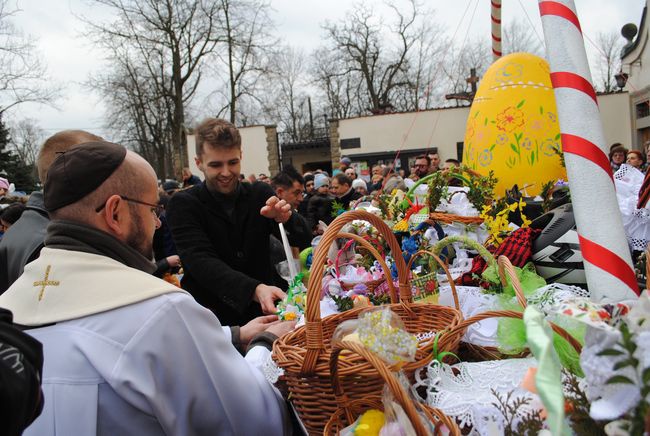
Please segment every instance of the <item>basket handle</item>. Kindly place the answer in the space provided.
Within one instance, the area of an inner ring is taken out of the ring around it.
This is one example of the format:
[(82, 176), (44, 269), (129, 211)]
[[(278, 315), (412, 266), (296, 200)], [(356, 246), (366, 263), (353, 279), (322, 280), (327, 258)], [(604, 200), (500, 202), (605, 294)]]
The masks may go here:
[[(354, 241), (350, 239), (344, 246), (344, 247), (338, 250), (334, 265), (335, 269), (336, 277), (338, 279), (340, 275), (340, 258), (343, 253), (351, 246)], [(340, 233), (339, 236), (343, 237)]]
[[(358, 243), (370, 252), (374, 258), (378, 261), (384, 272), (384, 277), (388, 276), (387, 283), (389, 290), (392, 304), (399, 303), (399, 297), (394, 285), (392, 278), (390, 276), (390, 270), (386, 264), (385, 260), (371, 243), (360, 236), (352, 233), (342, 232), (338, 234), (339, 237), (349, 239)], [(337, 256), (337, 262), (339, 257)], [(338, 270), (337, 275), (338, 277)]]
[(518, 302), (523, 308), (527, 308), (527, 301), (524, 295), (520, 280), (519, 279), (510, 260), (505, 256), (501, 255), (498, 259), (498, 271), (501, 282), (504, 288), (507, 286), (507, 280), (506, 275), (509, 277), (512, 283), (516, 298)]
[(434, 259), (443, 269), (447, 277), (450, 284), (451, 290), (453, 297), (455, 308), (460, 311), (460, 307), (458, 295), (454, 281), (445, 263), (434, 253), (430, 251), (426, 250), (419, 250), (411, 256), (407, 267), (410, 271), (415, 258), (421, 255), (426, 254), (434, 258)]
[[(495, 311), (487, 311), (469, 318), (465, 320), (448, 330), (446, 334), (453, 335), (463, 331), (472, 324), (493, 317), (505, 317), (519, 319), (523, 319), (523, 313), (509, 310), (497, 310)], [(580, 355), (583, 346), (563, 328), (549, 321), (549, 323), (553, 331), (566, 340), (574, 349)]]
[[(420, 418), (416, 404), (402, 387), (399, 381), (392, 373), (385, 363), (373, 353), (369, 351), (359, 343), (344, 341), (338, 341), (333, 344), (333, 348), (330, 357), (330, 371), (332, 384), (337, 401), (344, 410), (347, 419), (350, 423), (354, 422), (354, 417), (349, 407), (350, 400), (344, 391), (339, 378), (338, 358), (342, 350), (347, 350), (357, 354), (362, 357), (371, 364), (388, 386), (395, 399), (403, 408), (418, 435), (425, 435), (427, 432)], [(354, 375), (354, 370), (347, 373), (343, 369), (340, 375)]]
[(323, 271), (329, 248), (336, 238), (344, 225), (355, 220), (365, 220), (375, 227), (384, 238), (389, 246), (392, 253), (396, 254), (394, 258), (398, 274), (399, 290), (399, 297), (402, 302), (412, 300), (411, 292), (406, 264), (401, 253), (401, 249), (391, 230), (379, 217), (362, 210), (355, 210), (343, 213), (333, 220), (323, 235), (314, 253), (310, 276), (307, 287), (307, 295), (305, 307), (306, 352), (301, 369), (302, 374), (310, 374), (314, 372), (318, 357), (325, 348), (323, 341), (323, 327), (320, 315), (320, 294)]
[(496, 266), (496, 261), (493, 255), (481, 244), (476, 241), (464, 236), (458, 235), (454, 236), (447, 236), (433, 245), (432, 250), (436, 255), (440, 255), (444, 248), (455, 243), (460, 243), (473, 249), (476, 250), (489, 266)]

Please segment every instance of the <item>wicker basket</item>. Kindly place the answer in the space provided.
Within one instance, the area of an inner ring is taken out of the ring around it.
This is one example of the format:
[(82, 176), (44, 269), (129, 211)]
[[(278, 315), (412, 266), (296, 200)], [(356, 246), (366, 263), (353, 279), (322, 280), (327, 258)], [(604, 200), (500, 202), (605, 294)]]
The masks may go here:
[[(402, 407), (418, 435), (426, 435), (427, 433), (420, 417), (419, 411), (435, 424), (435, 435), (441, 435), (440, 426), (445, 425), (449, 431), (449, 435), (460, 436), (460, 431), (455, 422), (439, 410), (414, 401), (403, 388), (397, 379), (382, 360), (358, 343), (339, 342), (334, 345), (330, 358), (331, 380), (339, 406), (330, 418), (325, 427), (323, 436), (338, 435), (341, 430), (351, 424), (365, 411), (371, 409), (383, 410), (383, 405), (380, 396), (365, 397), (353, 391), (344, 390), (339, 378), (339, 370), (342, 376), (345, 372), (344, 368), (339, 369), (339, 356), (343, 350), (352, 352), (368, 361), (379, 374), (392, 393), (397, 403)], [(346, 359), (350, 354), (346, 354)]]
[[(500, 279), (503, 286), (507, 286), (507, 281), (506, 277), (510, 277), (517, 300), (521, 307), (525, 308), (527, 304), (520, 282), (512, 265), (508, 258), (504, 256), (500, 256), (497, 263), (492, 254), (483, 246), (477, 242), (468, 238), (461, 236), (452, 236), (443, 239), (433, 246), (434, 253), (440, 253), (443, 248), (454, 243), (462, 243), (477, 251), (490, 267), (497, 264)], [(529, 350), (525, 350), (520, 353), (513, 354), (503, 353), (498, 347), (492, 346), (484, 346), (473, 344), (466, 342), (461, 342), (459, 353), (461, 360), (466, 361), (477, 361), (498, 360), (510, 358), (520, 358), (529, 355)]]
[[(392, 253), (396, 253), (395, 260), (398, 273), (399, 303), (391, 304), (390, 308), (401, 317), (408, 331), (415, 334), (443, 331), (452, 328), (462, 320), (462, 316), (457, 309), (430, 304), (413, 303), (407, 269), (398, 243), (388, 226), (379, 218), (364, 211), (350, 211), (339, 216), (329, 226), (316, 250), (308, 285), (305, 313), (306, 324), (276, 341), (273, 348), (273, 359), (284, 371), (283, 378), (287, 385), (291, 400), (302, 422), (311, 434), (320, 434), (329, 418), (338, 406), (331, 383), (329, 361), (331, 350), (331, 339), (335, 329), (341, 322), (357, 318), (362, 309), (354, 309), (321, 319), (319, 297), (324, 264), (329, 246), (339, 236), (339, 232), (346, 223), (356, 220), (364, 220), (375, 226), (386, 240)], [(358, 356), (353, 356), (346, 360), (345, 373), (355, 375), (350, 377), (343, 376), (341, 381), (347, 391), (351, 386), (355, 393), (365, 396), (380, 394), (384, 383), (377, 371), (366, 361)], [(410, 376), (419, 368), (429, 363), (432, 358), (434, 338), (429, 337), (419, 342), (415, 360), (402, 368)], [(446, 335), (438, 341), (438, 349), (456, 351), (462, 335), (460, 331), (454, 335)]]

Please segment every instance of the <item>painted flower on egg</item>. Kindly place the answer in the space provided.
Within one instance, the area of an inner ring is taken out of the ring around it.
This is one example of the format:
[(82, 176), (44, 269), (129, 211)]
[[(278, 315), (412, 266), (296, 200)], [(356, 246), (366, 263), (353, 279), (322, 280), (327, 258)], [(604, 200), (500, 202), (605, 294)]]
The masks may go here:
[(510, 132), (516, 129), (521, 127), (525, 124), (525, 120), (524, 113), (520, 110), (513, 107), (508, 107), (502, 113), (497, 114), (496, 121), (496, 125), (498, 129), (503, 131)]
[(485, 149), (479, 156), (479, 164), (484, 167), (485, 167), (491, 163), (493, 159), (493, 155), (491, 151), (489, 149)]

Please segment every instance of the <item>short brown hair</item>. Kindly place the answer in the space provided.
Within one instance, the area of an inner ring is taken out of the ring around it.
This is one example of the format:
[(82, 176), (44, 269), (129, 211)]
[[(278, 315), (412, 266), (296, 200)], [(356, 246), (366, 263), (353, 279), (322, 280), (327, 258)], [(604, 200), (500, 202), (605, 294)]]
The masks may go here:
[(609, 156), (610, 162), (615, 154), (618, 153), (623, 153), (625, 156), (626, 157), (628, 152), (627, 148), (626, 148), (621, 145), (618, 145), (610, 149)]
[(56, 133), (47, 139), (42, 146), (38, 154), (37, 163), (38, 176), (43, 185), (47, 177), (47, 173), (51, 165), (56, 158), (59, 152), (63, 152), (77, 145), (88, 142), (97, 141), (103, 141), (103, 138), (83, 130), (66, 130)]
[(228, 149), (235, 148), (241, 149), (241, 137), (237, 128), (231, 123), (223, 119), (209, 118), (201, 122), (196, 129), (196, 156), (202, 156), (204, 144), (206, 144), (213, 148), (224, 148)]
[(637, 150), (630, 150), (629, 152), (628, 150), (626, 157), (630, 154), (634, 154), (644, 163), (646, 163), (646, 160), (644, 155), (641, 151)]

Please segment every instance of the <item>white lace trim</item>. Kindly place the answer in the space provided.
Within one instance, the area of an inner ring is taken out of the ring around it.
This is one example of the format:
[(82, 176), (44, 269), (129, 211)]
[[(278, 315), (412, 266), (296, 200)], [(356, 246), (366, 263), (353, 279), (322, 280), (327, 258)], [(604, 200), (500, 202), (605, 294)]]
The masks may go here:
[(577, 297), (590, 298), (590, 292), (587, 290), (577, 286), (568, 285), (560, 283), (553, 283), (537, 289), (532, 295), (526, 298), (528, 303), (537, 307), (546, 315), (554, 313), (555, 307), (565, 301), (571, 300)]
[(272, 358), (270, 352), (267, 359), (262, 366), (262, 371), (266, 379), (272, 384), (276, 384), (280, 377), (284, 375), (284, 370), (278, 366)]

